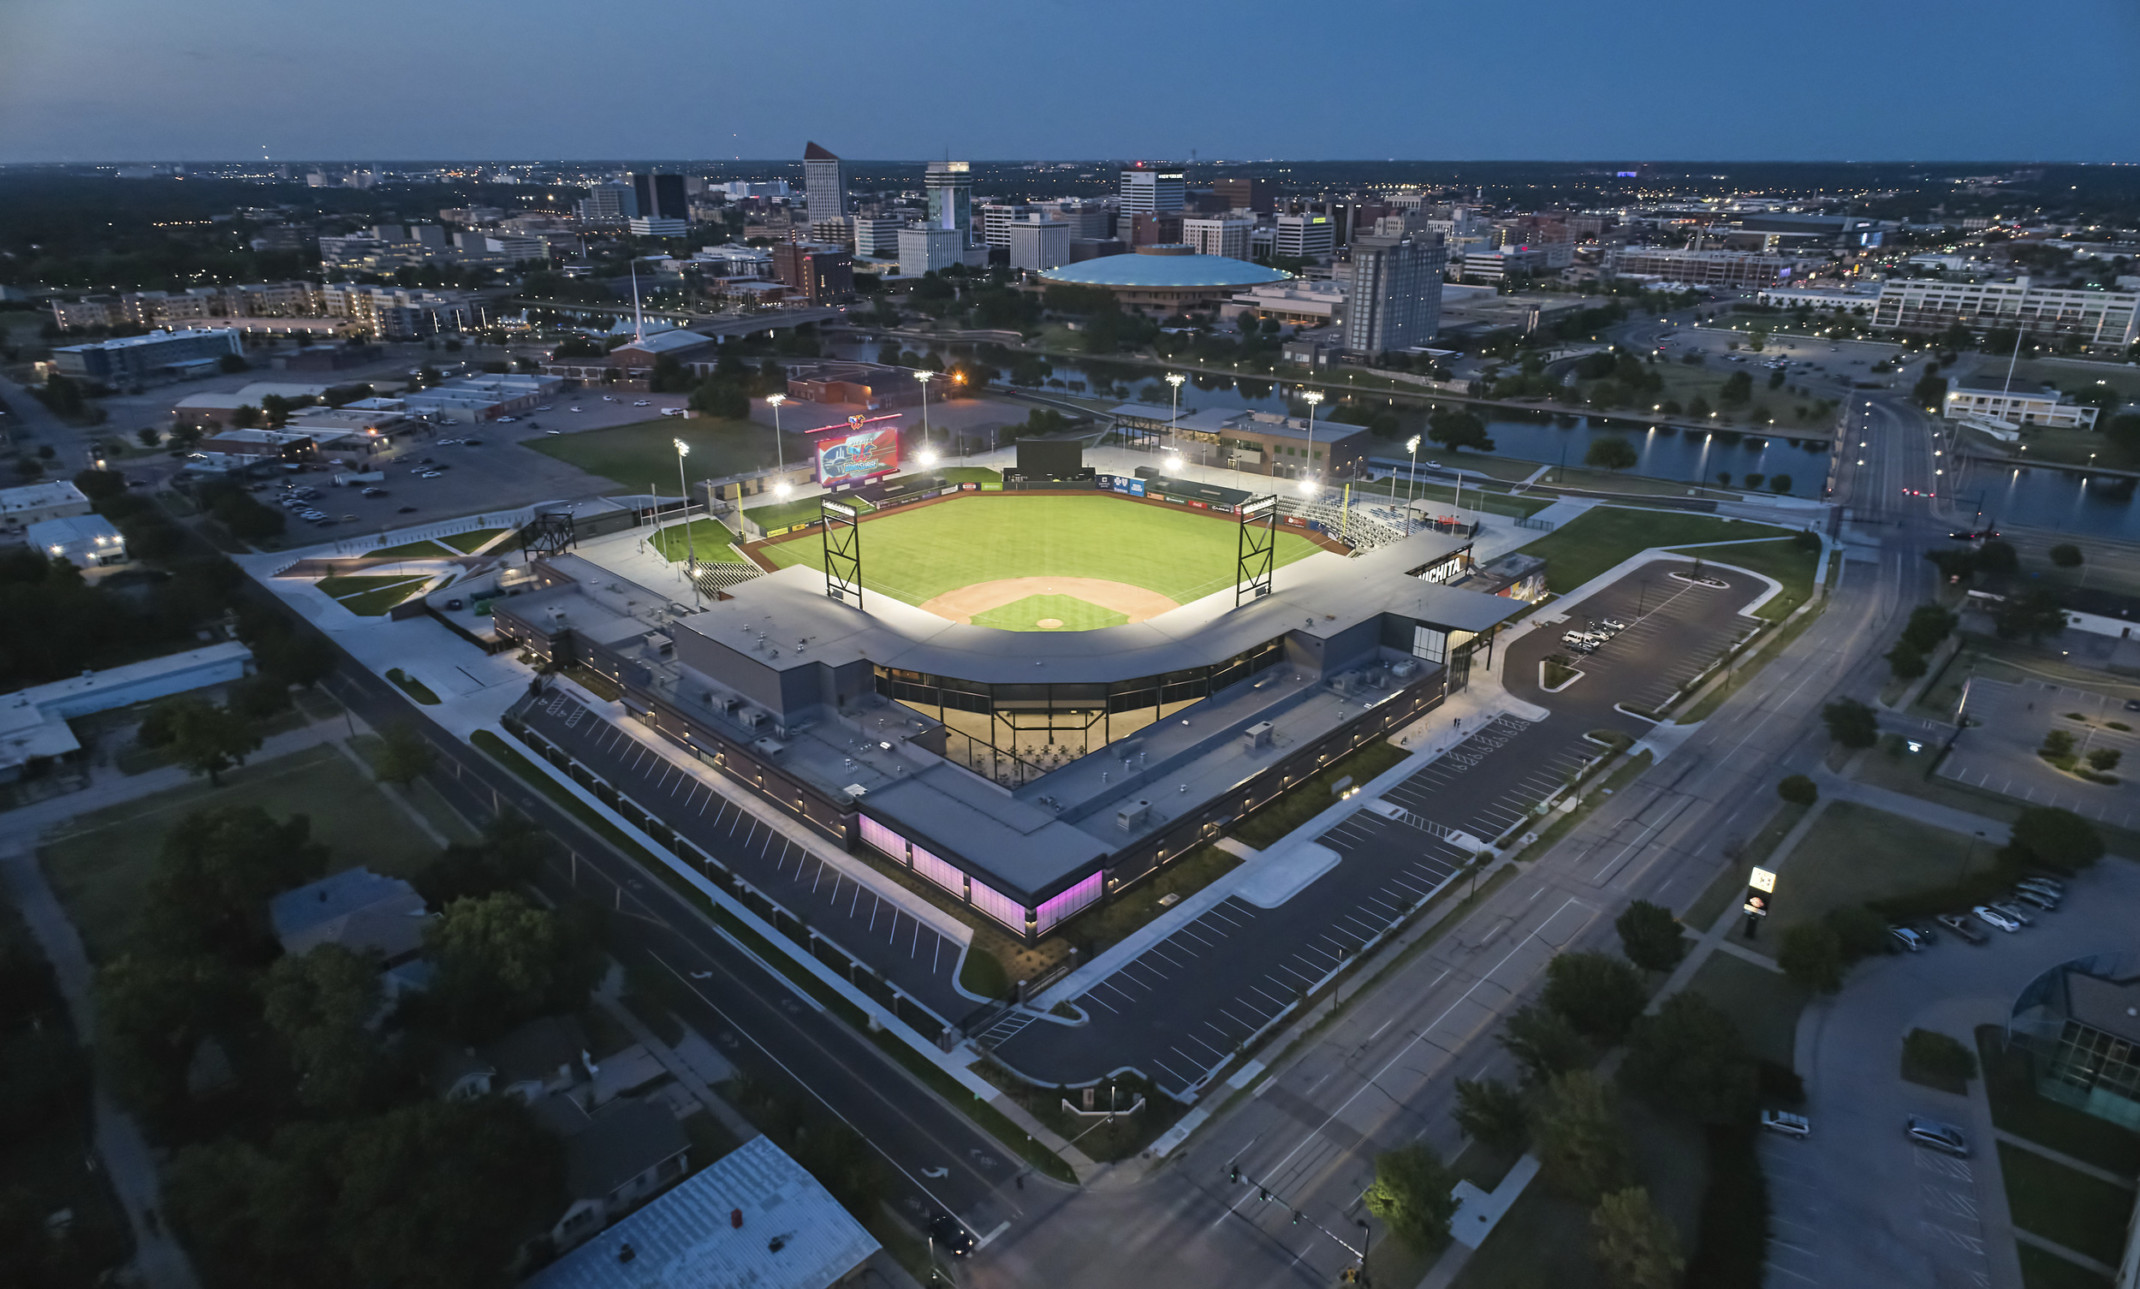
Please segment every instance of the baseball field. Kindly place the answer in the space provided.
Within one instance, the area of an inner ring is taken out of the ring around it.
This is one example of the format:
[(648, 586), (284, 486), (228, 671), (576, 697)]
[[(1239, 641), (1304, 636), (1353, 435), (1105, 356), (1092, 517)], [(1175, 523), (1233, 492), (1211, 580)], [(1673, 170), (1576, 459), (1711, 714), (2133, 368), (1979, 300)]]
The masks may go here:
[[(860, 527), (863, 585), (955, 621), (1013, 630), (1086, 630), (1144, 620), (1233, 585), (1238, 527), (1229, 519), (1106, 496), (974, 494), (867, 519)], [(823, 567), (822, 541), (813, 535), (762, 547), (762, 553), (780, 566)], [(1279, 530), (1274, 562), (1282, 566), (1318, 551), (1306, 537)]]

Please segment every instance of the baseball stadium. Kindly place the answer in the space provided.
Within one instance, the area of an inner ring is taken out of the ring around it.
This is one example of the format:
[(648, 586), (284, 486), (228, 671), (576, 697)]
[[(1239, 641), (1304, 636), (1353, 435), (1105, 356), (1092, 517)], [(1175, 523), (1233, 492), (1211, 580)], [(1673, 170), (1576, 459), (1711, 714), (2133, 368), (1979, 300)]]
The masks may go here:
[[(1464, 685), (1474, 658), (1490, 659), (1496, 629), (1523, 606), (1517, 600), (1457, 585), (1474, 573), (1468, 532), (1428, 530), (1357, 542), (1333, 508), (1165, 477), (1148, 467), (1124, 477), (1083, 469), (1075, 448), (1025, 460), (995, 489), (923, 479), (900, 494), (844, 489), (821, 500), (821, 520), (752, 540), (707, 601), (693, 606), (629, 578), (628, 566), (596, 549), (549, 548), (531, 564), (538, 589), (496, 605), (494, 628), (535, 660), (583, 667), (613, 683), (628, 718), (858, 855), (931, 882), (945, 897), (1030, 943), (1177, 860), (1347, 752), (1415, 721)], [(630, 804), (650, 790), (629, 783), (638, 761), (615, 764), (600, 714), (532, 697), (514, 710), (512, 728), (538, 752)]]

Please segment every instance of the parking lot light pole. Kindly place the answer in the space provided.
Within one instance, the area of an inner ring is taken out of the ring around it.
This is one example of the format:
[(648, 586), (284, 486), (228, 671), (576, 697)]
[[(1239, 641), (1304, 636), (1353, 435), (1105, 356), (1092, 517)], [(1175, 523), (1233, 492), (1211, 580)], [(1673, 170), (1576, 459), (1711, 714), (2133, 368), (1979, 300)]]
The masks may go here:
[(685, 458), (688, 454), (689, 445), (679, 437), (672, 440), (677, 453), (682, 512), (684, 520), (684, 538), (687, 550), (687, 568), (691, 575), (696, 596), (695, 565), (695, 547), (689, 527), (689, 497), (685, 471)]

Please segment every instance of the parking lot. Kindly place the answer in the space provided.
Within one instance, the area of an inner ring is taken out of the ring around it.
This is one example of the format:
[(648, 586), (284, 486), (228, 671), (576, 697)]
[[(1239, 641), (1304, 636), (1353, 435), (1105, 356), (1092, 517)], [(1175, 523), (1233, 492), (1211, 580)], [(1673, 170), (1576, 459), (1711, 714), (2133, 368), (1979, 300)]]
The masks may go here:
[[(1921, 953), (1874, 957), (1853, 969), (1840, 994), (1811, 1003), (1797, 1028), (1797, 1064), (1805, 1080), (1812, 1135), (1803, 1141), (1764, 1136), (1761, 1152), (1772, 1203), (1769, 1285), (1820, 1285), (1838, 1289), (1882, 1289), (1902, 1285), (1959, 1289), (2014, 1284), (2014, 1251), (1995, 1135), (1978, 1080), (1967, 1097), (1903, 1081), (1897, 1068), (1902, 1037), (1918, 1026), (1948, 1034), (1973, 1048), (1973, 1027), (2004, 1022), (2021, 990), (2043, 971), (2081, 956), (2131, 950), (2131, 911), (2140, 896), (2140, 868), (2108, 859), (2073, 880), (2059, 912), (2033, 914), (2036, 925), (2011, 934), (1985, 928), (1988, 941), (1977, 947), (1941, 928), (1938, 941)], [(1972, 1157), (1957, 1160), (1908, 1143), (1903, 1122), (1915, 1113), (1960, 1126), (1972, 1147)]]
[[(1710, 666), (1737, 639), (1755, 629), (1741, 611), (1767, 587), (1757, 576), (1703, 564), (1702, 578), (1723, 584), (1711, 587), (1691, 581), (1694, 562), (1656, 561), (1645, 565), (1567, 609), (1561, 623), (1552, 604), (1540, 610), (1540, 627), (1507, 646), (1502, 672), (1507, 689), (1522, 699), (1593, 722), (1582, 729), (1615, 728), (1640, 735), (1649, 723), (1614, 710), (1617, 703), (1650, 710), (1669, 700), (1686, 682)], [(1562, 640), (1565, 634), (1609, 618), (1628, 624), (1590, 654), (1579, 653)], [(1558, 655), (1583, 676), (1558, 692), (1546, 693), (1541, 683), (1539, 663)], [(1730, 547), (1720, 547), (1716, 557), (1728, 561)]]
[[(2036, 804), (2057, 806), (2125, 828), (2140, 825), (2140, 786), (2131, 777), (2140, 771), (2140, 713), (2125, 710), (2123, 701), (2092, 691), (2038, 680), (2010, 683), (1977, 678), (1969, 682), (1968, 715), (1972, 719), (1938, 769), (1939, 775)], [(2071, 734), (2076, 753), (2108, 748), (2122, 754), (2109, 784), (2086, 782), (2057, 770), (2036, 753), (2053, 729)], [(2125, 731), (2111, 728), (2113, 723), (2129, 726)]]

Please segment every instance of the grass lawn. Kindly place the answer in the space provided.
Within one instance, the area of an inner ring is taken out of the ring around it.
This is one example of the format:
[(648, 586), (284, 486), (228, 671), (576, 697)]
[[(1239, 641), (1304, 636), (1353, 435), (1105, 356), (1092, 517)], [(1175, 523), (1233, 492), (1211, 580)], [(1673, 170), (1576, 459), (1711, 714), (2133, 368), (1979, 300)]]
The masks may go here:
[(423, 577), (406, 574), (363, 574), (325, 577), (315, 583), (315, 587), (332, 598), (339, 600), (397, 585), (406, 585), (424, 580)]
[(1790, 803), (1779, 803), (1778, 809), (1760, 830), (1682, 915), (1682, 921), (1695, 930), (1705, 932), (1727, 908), (1738, 905), (1752, 867), (1768, 867), (1768, 860), (1784, 838), (1810, 808)]
[(2016, 1243), (2024, 1289), (2111, 1289), (2112, 1280), (2032, 1245)]
[[(770, 532), (775, 532), (818, 520), (821, 516), (821, 497), (808, 497), (790, 501), (746, 508), (744, 513), (762, 528)], [(864, 499), (857, 497), (841, 497), (840, 502), (867, 514), (875, 509)]]
[(444, 544), (463, 554), (472, 554), (489, 542), (509, 531), (501, 528), (471, 530), (439, 539)]
[(707, 518), (690, 520), (687, 524), (673, 524), (657, 530), (648, 543), (669, 562), (681, 561), (694, 554), (699, 562), (742, 563), (744, 558), (734, 547), (736, 536), (718, 520)]
[(440, 701), (434, 692), (421, 681), (409, 676), (399, 668), (391, 668), (386, 674), (387, 679), (420, 703), (427, 705), (437, 705)]
[(2140, 1134), (2036, 1094), (2025, 1055), (2004, 1049), (2004, 1032), (2001, 1026), (1987, 1025), (1976, 1029), (1977, 1052), (1996, 1127), (2123, 1176), (2140, 1175)]
[(1975, 839), (1851, 802), (1831, 803), (1780, 865), (1774, 911), (1762, 931), (1762, 943), (1772, 948), (1790, 927), (1816, 920), (1833, 909), (1950, 885), (1969, 873), (1991, 867), (1994, 848), (1973, 844)]
[(1754, 1056), (1788, 1067), (1793, 1065), (1796, 1026), (1801, 1011), (1811, 995), (1786, 977), (1731, 954), (1713, 953), (1694, 974), (1689, 986), (1733, 1017)]
[(1088, 908), (1065, 926), (1065, 935), (1089, 948), (1086, 959), (1123, 939), (1167, 911), (1160, 901), (1170, 894), (1187, 898), (1239, 865), (1243, 861), (1227, 851), (1207, 844), (1167, 864), (1150, 878), (1139, 883), (1111, 901)]
[(2105, 1263), (2115, 1265), (2123, 1248), (2125, 1229), (2134, 1207), (2134, 1192), (2064, 1166), (2027, 1148), (1999, 1142), (1998, 1155), (2014, 1225)]
[(1338, 801), (1332, 790), (1340, 779), (1350, 776), (1353, 787), (1361, 787), (1406, 758), (1409, 753), (1380, 738), (1335, 760), (1315, 774), (1293, 785), (1231, 830), (1232, 837), (1256, 849), (1267, 849)]
[(1525, 553), (1546, 557), (1549, 590), (1558, 595), (1572, 591), (1630, 557), (1646, 549), (1761, 537), (1772, 531), (1768, 526), (1701, 515), (1635, 510), (1600, 505), (1521, 548)]
[(1128, 616), (1067, 595), (1044, 594), (1031, 596), (972, 616), (973, 624), (1015, 631), (1050, 630), (1081, 631), (1126, 624)]
[(301, 812), (311, 818), (311, 837), (328, 844), (330, 872), (361, 864), (383, 874), (408, 877), (432, 861), (436, 849), (388, 798), (333, 748), (318, 747), (225, 773), (223, 788), (211, 788), (203, 781), (79, 817), (63, 832), (52, 835), (40, 851), (46, 873), (84, 939), (92, 958), (102, 961), (121, 951), (131, 936), (165, 829), (191, 811), (211, 807), (257, 806), (280, 818)]
[[(608, 478), (634, 492), (676, 486), (679, 462), (673, 440), (681, 439), (690, 449), (685, 464), (690, 476), (699, 479), (749, 472), (775, 463), (774, 430), (746, 421), (697, 416), (688, 418), (662, 418), (605, 429), (529, 440), (525, 446), (596, 475)], [(790, 460), (806, 460), (807, 446), (796, 435), (787, 435)]]
[(435, 541), (423, 540), (379, 548), (367, 553), (370, 558), (445, 558), (454, 553)]
[[(1231, 585), (1235, 559), (1235, 525), (1202, 515), (1104, 496), (1032, 496), (979, 494), (889, 514), (867, 521), (861, 528), (865, 586), (916, 605), (946, 592), (977, 583), (1024, 576), (1086, 577), (1131, 583), (1186, 603)], [(806, 540), (770, 545), (763, 552), (780, 565), (822, 566), (821, 544)], [(1317, 551), (1305, 537), (1282, 531), (1277, 534), (1276, 564), (1285, 565)]]
[(346, 610), (361, 616), (381, 616), (419, 592), (430, 579), (418, 578), (413, 580), (380, 587), (363, 593), (342, 598), (339, 602)]
[(1719, 547), (1682, 548), (1674, 552), (1745, 568), (1773, 578), (1782, 584), (1782, 590), (1758, 610), (1755, 616), (1772, 622), (1781, 621), (1811, 598), (1814, 578), (1822, 552), (1817, 545), (1809, 549), (1799, 545), (1794, 537), (1750, 544)]

